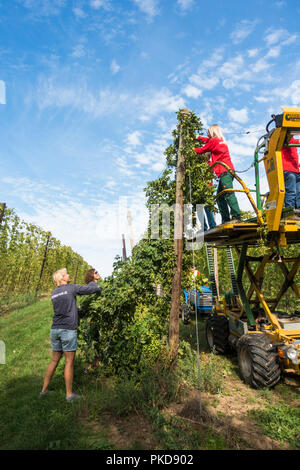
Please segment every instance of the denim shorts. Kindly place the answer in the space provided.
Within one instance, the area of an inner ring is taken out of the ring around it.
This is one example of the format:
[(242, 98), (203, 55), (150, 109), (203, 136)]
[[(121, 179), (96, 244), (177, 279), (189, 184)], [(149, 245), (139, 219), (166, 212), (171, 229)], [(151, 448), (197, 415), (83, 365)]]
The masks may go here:
[(77, 345), (77, 330), (57, 329), (51, 329), (50, 336), (51, 347), (53, 351), (76, 351), (78, 346)]

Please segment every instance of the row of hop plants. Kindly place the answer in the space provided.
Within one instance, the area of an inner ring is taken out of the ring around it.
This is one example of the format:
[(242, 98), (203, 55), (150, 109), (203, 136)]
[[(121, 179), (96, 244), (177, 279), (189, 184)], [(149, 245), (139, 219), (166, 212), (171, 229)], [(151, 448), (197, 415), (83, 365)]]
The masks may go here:
[[(13, 209), (8, 208), (3, 212), (2, 221), (0, 227), (0, 302), (4, 302), (9, 298), (24, 295), (28, 295), (38, 293), (49, 293), (54, 287), (52, 276), (53, 272), (63, 267), (67, 267), (72, 283), (76, 279), (76, 283), (83, 283), (85, 273), (90, 267), (88, 263), (77, 253), (73, 251), (71, 247), (62, 245), (61, 242), (39, 227), (30, 223), (25, 222), (17, 215)], [(45, 257), (46, 247), (47, 245), (47, 252)]]
[[(169, 318), (174, 264), (175, 260), (173, 234), (173, 218), (171, 213), (171, 231), (169, 239), (160, 238), (152, 240), (150, 223), (144, 238), (134, 247), (131, 258), (125, 261), (116, 258), (112, 275), (103, 281), (103, 292), (101, 296), (94, 295), (81, 300), (81, 317), (80, 329), (81, 347), (90, 362), (96, 355), (107, 374), (112, 374), (122, 378), (129, 377), (138, 382), (153, 369), (153, 374), (165, 367), (169, 367), (172, 360), (168, 353)], [(202, 123), (193, 112), (186, 118), (179, 112), (177, 125), (173, 132), (173, 142), (165, 151), (166, 167), (159, 178), (148, 183), (145, 192), (150, 218), (153, 205), (173, 205), (175, 201), (175, 178), (180, 132), (184, 138), (184, 147), (182, 151), (185, 155), (186, 167), (184, 187), (185, 201), (189, 202), (189, 173), (193, 175), (192, 189), (192, 201), (196, 204), (206, 204), (212, 207), (213, 201), (213, 189), (210, 185), (211, 175), (206, 161), (197, 161), (194, 157), (195, 136), (202, 133)], [(184, 249), (182, 285), (183, 289), (188, 285), (189, 271), (193, 263), (192, 251)], [(196, 254), (197, 263), (201, 265), (203, 277), (208, 278), (207, 266), (202, 253)], [(163, 296), (158, 296), (155, 289), (158, 285), (162, 287)]]

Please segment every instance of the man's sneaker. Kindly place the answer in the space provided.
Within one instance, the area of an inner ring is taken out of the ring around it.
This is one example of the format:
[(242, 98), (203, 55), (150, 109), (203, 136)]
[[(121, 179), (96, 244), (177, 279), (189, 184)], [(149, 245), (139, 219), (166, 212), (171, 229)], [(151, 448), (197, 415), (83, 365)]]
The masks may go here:
[(72, 401), (77, 400), (82, 398), (82, 395), (77, 395), (79, 394), (72, 393), (72, 395), (70, 396), (66, 396), (66, 400), (68, 401)]
[(51, 394), (55, 393), (53, 392), (55, 391), (48, 391), (50, 390), (44, 392), (40, 392), (40, 397), (45, 396)]
[(241, 220), (236, 218), (232, 218), (230, 221), (230, 222), (235, 224), (243, 222)]

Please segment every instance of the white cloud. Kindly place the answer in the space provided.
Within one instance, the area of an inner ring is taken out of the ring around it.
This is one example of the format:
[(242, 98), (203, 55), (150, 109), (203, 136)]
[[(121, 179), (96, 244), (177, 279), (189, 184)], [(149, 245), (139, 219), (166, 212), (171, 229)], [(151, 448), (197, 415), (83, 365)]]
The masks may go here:
[(139, 8), (143, 13), (145, 13), (150, 21), (158, 14), (157, 1), (158, 0), (133, 0), (134, 2)]
[(283, 0), (278, 0), (280, 1), (276, 1), (275, 4), (276, 7), (281, 8), (285, 6), (286, 6), (286, 2)]
[(240, 72), (240, 71), (244, 65), (244, 60), (242, 56), (243, 55), (239, 55), (227, 61), (222, 64), (218, 71), (221, 77), (229, 77), (231, 78), (233, 74), (234, 75)]
[(153, 163), (152, 169), (155, 171), (159, 172), (163, 170), (165, 166), (163, 162), (158, 162), (154, 164)]
[(138, 93), (130, 92), (121, 92), (118, 88), (116, 91), (113, 87), (102, 89), (90, 89), (83, 78), (73, 77), (73, 80), (69, 79), (69, 74), (67, 71), (63, 81), (61, 79), (61, 74), (58, 76), (54, 74), (50, 78), (44, 75), (40, 75), (37, 83), (26, 96), (25, 101), (27, 105), (37, 105), (40, 110), (51, 108), (70, 108), (70, 111), (84, 113), (95, 119), (105, 115), (125, 116), (143, 121), (148, 121), (156, 116), (161, 116), (165, 113), (175, 113), (185, 106), (185, 100), (180, 94), (174, 94), (166, 87), (159, 89), (147, 89)]
[(85, 18), (86, 16), (86, 15), (82, 8), (78, 7), (74, 7), (73, 10), (74, 15), (78, 18)]
[(270, 49), (266, 55), (265, 57), (268, 58), (268, 57), (272, 58), (276, 58), (280, 55), (281, 51), (281, 47), (279, 46), (275, 46), (271, 48)]
[(115, 59), (111, 62), (111, 63), (110, 67), (112, 72), (114, 75), (118, 73), (120, 69), (120, 67), (117, 63)]
[(111, 114), (119, 110), (120, 111), (128, 106), (130, 95), (119, 93), (115, 93), (108, 88), (97, 91), (92, 91), (88, 89), (86, 83), (78, 83), (74, 82), (69, 84), (67, 83), (62, 83), (55, 77), (46, 78), (45, 76), (39, 76), (37, 87), (32, 96), (28, 96), (26, 102), (34, 101), (40, 109), (45, 109), (51, 107), (63, 108), (68, 107), (75, 111), (85, 112), (95, 118), (107, 114)]
[(295, 106), (299, 106), (300, 104), (300, 80), (294, 80), (289, 87), (281, 88), (277, 88), (273, 91), (274, 95), (281, 98), (282, 104), (284, 106), (288, 106), (290, 105)]
[(219, 78), (216, 76), (207, 77), (204, 73), (203, 76), (195, 74), (191, 76), (190, 81), (198, 87), (202, 89), (206, 89), (209, 90), (214, 88), (219, 82)]
[(128, 145), (132, 147), (136, 147), (140, 145), (141, 145), (141, 136), (143, 134), (139, 131), (135, 131), (127, 135), (126, 141)]
[(257, 56), (259, 52), (259, 49), (257, 48), (252, 49), (248, 50), (248, 56), (251, 58), (253, 58)]
[(242, 20), (236, 27), (234, 31), (232, 32), (230, 36), (234, 43), (236, 44), (241, 42), (247, 37), (251, 34), (258, 22), (258, 20), (251, 21), (249, 20)]
[(177, 3), (182, 10), (185, 11), (193, 7), (194, 3), (194, 0), (177, 0)]
[(283, 29), (279, 29), (269, 28), (265, 31), (264, 39), (267, 44), (267, 46), (271, 46), (279, 42), (280, 42), (280, 45), (288, 45), (296, 41), (299, 35), (295, 34), (290, 34), (287, 30)]
[(184, 94), (190, 98), (194, 98), (196, 99), (200, 96), (202, 95), (202, 90), (199, 89), (192, 85), (188, 84), (189, 85), (185, 86), (183, 90), (182, 90)]
[(197, 73), (200, 74), (206, 71), (206, 69), (211, 68), (215, 68), (217, 65), (223, 58), (224, 49), (223, 48), (219, 48), (213, 51), (213, 52), (208, 59), (203, 60), (202, 64), (199, 66), (198, 71)]
[(270, 64), (263, 58), (261, 58), (254, 64), (252, 68), (253, 72), (258, 73), (268, 69), (270, 66)]
[(61, 10), (66, 4), (66, 0), (18, 0), (18, 2), (22, 4), (27, 9), (31, 10), (33, 15), (38, 17), (41, 16), (49, 16), (56, 15), (60, 14)]
[(185, 106), (185, 101), (181, 96), (172, 94), (169, 89), (165, 88), (148, 92), (141, 98), (139, 100), (143, 105), (142, 111), (140, 115), (140, 119), (144, 121), (148, 120), (155, 115), (160, 114), (164, 112), (176, 112)]
[(287, 37), (288, 38), (283, 41), (282, 40), (282, 45), (289, 45), (293, 43), (298, 39), (298, 35), (296, 34), (293, 35), (291, 35)]
[(91, 8), (97, 10), (101, 8), (107, 9), (110, 8), (110, 2), (107, 0), (91, 0), (90, 3)]
[(129, 135), (128, 135), (126, 140), (128, 144), (132, 143), (128, 147), (124, 149), (127, 154), (128, 161), (133, 162), (137, 162), (133, 165), (146, 171), (150, 169), (156, 171), (160, 171), (164, 168), (165, 164), (165, 157), (164, 152), (167, 147), (170, 143), (170, 131), (157, 135), (153, 135), (150, 142), (144, 144), (142, 149), (135, 150), (141, 143), (140, 138), (141, 136), (139, 131), (137, 131)]
[(4, 81), (2, 80), (0, 80), (0, 104), (4, 104), (5, 106), (6, 102), (6, 86)]
[(230, 108), (228, 112), (228, 117), (234, 121), (242, 123), (244, 123), (248, 121), (248, 112), (246, 108), (244, 108), (239, 110), (232, 108)]
[(264, 103), (268, 102), (269, 100), (270, 102), (270, 98), (268, 98), (265, 96), (254, 96), (254, 99), (259, 102)]
[(79, 58), (85, 56), (85, 50), (84, 45), (80, 44), (73, 48), (73, 51), (71, 55), (72, 57)]

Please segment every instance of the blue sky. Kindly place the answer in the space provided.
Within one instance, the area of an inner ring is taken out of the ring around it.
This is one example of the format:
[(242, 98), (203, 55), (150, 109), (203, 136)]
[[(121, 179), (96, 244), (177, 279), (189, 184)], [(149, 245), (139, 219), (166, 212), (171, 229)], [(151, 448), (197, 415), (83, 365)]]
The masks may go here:
[[(197, 113), (206, 127), (217, 122), (223, 129), (236, 170), (243, 170), (251, 164), (256, 142), (263, 133), (272, 113), (281, 113), (281, 106), (300, 106), (300, 75), (299, 36), (300, 4), (298, 0), (254, 0), (247, 2), (232, 0), (92, 0), (0, 0), (0, 98), (1, 144), (0, 201), (15, 209), (22, 218), (39, 225), (79, 253), (104, 276), (109, 275), (115, 255), (122, 253), (121, 234), (126, 234), (128, 254), (130, 250), (127, 209), (132, 213), (135, 242), (139, 239), (146, 225), (143, 189), (147, 182), (159, 176), (164, 167), (164, 151), (171, 141), (171, 133), (176, 124), (176, 112), (183, 106)], [(253, 188), (253, 171), (242, 175)], [(266, 179), (262, 168), (262, 188), (266, 188)], [(239, 196), (242, 208), (249, 208), (245, 200)]]

